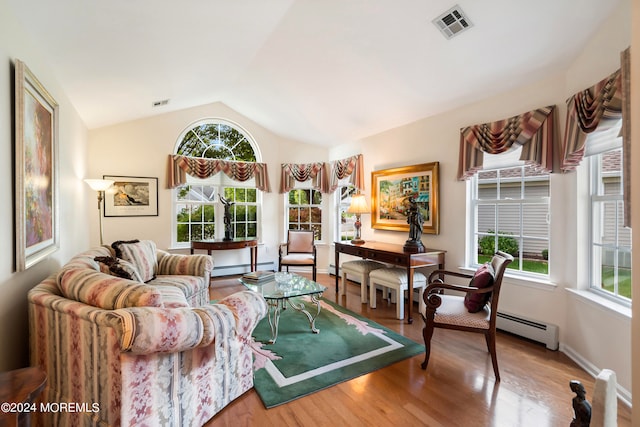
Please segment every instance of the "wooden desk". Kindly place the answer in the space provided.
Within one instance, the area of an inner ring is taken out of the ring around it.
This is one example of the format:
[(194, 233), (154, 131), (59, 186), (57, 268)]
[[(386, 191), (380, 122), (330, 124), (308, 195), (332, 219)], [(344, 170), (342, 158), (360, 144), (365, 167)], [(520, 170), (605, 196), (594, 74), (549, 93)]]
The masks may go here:
[(0, 373), (0, 401), (3, 405), (3, 409), (0, 413), (0, 426), (30, 426), (30, 416), (32, 412), (38, 412), (39, 409), (35, 400), (44, 388), (46, 381), (46, 375), (44, 371), (36, 367), (29, 367), (6, 372)]
[[(335, 279), (336, 293), (338, 293), (339, 267), (339, 257), (340, 253), (347, 254), (384, 263), (392, 264), (407, 268), (409, 300), (412, 301), (413, 289), (413, 273), (415, 268), (437, 265), (439, 269), (444, 269), (445, 265), (445, 251), (437, 249), (425, 248), (425, 252), (415, 253), (405, 252), (402, 244), (395, 244), (380, 242), (366, 242), (360, 245), (356, 245), (349, 242), (335, 242), (335, 262), (336, 274)], [(410, 325), (413, 322), (412, 311), (413, 304), (407, 304), (407, 309), (408, 313), (407, 320)]]
[(250, 267), (252, 272), (257, 270), (258, 241), (257, 238), (240, 238), (226, 241), (222, 239), (207, 240), (201, 241), (191, 241), (191, 254), (193, 254), (195, 250), (207, 250), (209, 256), (212, 250), (230, 250), (235, 249), (250, 248), (250, 252), (251, 262)]

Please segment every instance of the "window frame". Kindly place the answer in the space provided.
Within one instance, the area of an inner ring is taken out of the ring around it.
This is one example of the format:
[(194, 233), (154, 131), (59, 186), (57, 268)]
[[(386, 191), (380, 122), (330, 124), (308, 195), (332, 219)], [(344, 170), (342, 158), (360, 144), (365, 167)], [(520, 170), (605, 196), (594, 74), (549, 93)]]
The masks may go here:
[[(350, 205), (351, 197), (359, 190), (351, 184), (347, 184), (345, 185), (341, 185), (336, 189), (334, 202), (335, 204), (335, 215), (334, 240), (340, 242), (350, 241), (355, 238), (355, 222), (356, 214), (346, 212)], [(353, 224), (353, 229), (348, 231), (343, 230), (343, 225), (348, 223)], [(346, 191), (347, 195), (343, 201), (342, 196)], [(343, 218), (346, 221), (343, 223)]]
[[(234, 204), (232, 208), (234, 231), (234, 238), (238, 226), (234, 216), (239, 206), (256, 205), (256, 238), (261, 239), (262, 233), (262, 208), (263, 194), (254, 186), (232, 180), (221, 172), (211, 177), (204, 179), (188, 176), (186, 185), (201, 185), (213, 187), (213, 197), (207, 202), (178, 200), (178, 196), (183, 186), (178, 187), (172, 190), (172, 246), (176, 248), (189, 248), (191, 240), (191, 229), (189, 229), (189, 241), (178, 241), (178, 206), (185, 204), (198, 204), (214, 206), (214, 239), (220, 239), (224, 237), (224, 206), (219, 200), (219, 195), (226, 195), (225, 188), (252, 190), (256, 191), (256, 202), (238, 202), (231, 200)], [(237, 123), (221, 118), (205, 118), (192, 123), (184, 129), (177, 139), (173, 152), (177, 153), (187, 134), (193, 130), (205, 125), (222, 125), (230, 127), (242, 135), (252, 148), (256, 163), (261, 161), (261, 154), (257, 143), (250, 133)], [(234, 161), (236, 159), (235, 154), (229, 147), (224, 146)], [(209, 148), (219, 145), (220, 144), (209, 144)], [(229, 160), (229, 157), (221, 158), (223, 160)], [(254, 221), (244, 221), (248, 223)]]
[[(619, 294), (619, 281), (614, 279), (614, 292), (602, 288), (602, 255), (605, 249), (614, 250), (613, 262), (614, 276), (619, 278), (620, 263), (619, 253), (626, 253), (630, 260), (632, 253), (632, 246), (627, 249), (620, 244), (620, 231), (622, 221), (620, 213), (624, 210), (623, 184), (622, 179), (623, 175), (622, 166), (624, 155), (621, 147), (595, 154), (588, 157), (589, 165), (589, 219), (588, 223), (589, 229), (589, 248), (588, 263), (589, 267), (588, 282), (589, 290), (602, 297), (627, 307), (631, 307), (632, 299)], [(606, 226), (599, 218), (604, 219), (604, 215), (597, 212), (605, 208), (605, 203), (616, 203), (614, 228), (615, 244), (609, 244), (596, 241), (596, 235), (603, 232)], [(604, 154), (620, 149), (620, 170), (612, 173), (603, 173), (602, 163)], [(603, 183), (606, 176), (619, 178), (620, 191), (616, 194), (605, 194)], [(596, 256), (600, 249), (600, 259)]]
[[(325, 206), (327, 198), (325, 196), (319, 189), (312, 188), (311, 181), (305, 182), (296, 182), (293, 189), (285, 193), (284, 202), (285, 216), (284, 214), (285, 226), (285, 235), (290, 230), (291, 224), (289, 212), (290, 208), (319, 208), (321, 217), (319, 223), (310, 221), (308, 223), (310, 228), (294, 228), (297, 229), (313, 229), (313, 224), (319, 224), (320, 228), (320, 233), (314, 233), (315, 241), (317, 243), (323, 242), (326, 234), (326, 227), (324, 226), (325, 218), (324, 212), (326, 211)], [(314, 203), (304, 204), (290, 204), (290, 194), (294, 191), (310, 191), (311, 193), (316, 192), (320, 195), (322, 201), (318, 204)], [(303, 223), (297, 222), (298, 225)], [(310, 219), (312, 215), (309, 215)]]
[[(466, 267), (470, 269), (477, 269), (481, 264), (479, 260), (479, 240), (481, 236), (495, 235), (494, 248), (497, 247), (497, 240), (501, 237), (508, 237), (515, 238), (518, 242), (518, 254), (514, 256), (515, 260), (508, 268), (506, 273), (510, 276), (542, 282), (548, 282), (550, 278), (551, 266), (551, 257), (549, 256), (551, 244), (551, 207), (550, 203), (551, 185), (550, 174), (527, 176), (525, 172), (526, 164), (512, 164), (483, 170), (475, 174), (467, 182), (468, 208), (468, 225), (466, 263)], [(542, 260), (547, 262), (547, 272), (543, 273), (523, 270), (524, 263), (519, 261), (525, 259), (524, 241), (536, 241), (547, 242), (546, 248), (547, 258)], [(546, 205), (546, 214), (547, 234), (546, 238), (538, 235), (525, 234), (524, 227), (524, 208), (528, 205)], [(519, 219), (516, 227), (519, 234), (500, 234), (499, 210), (501, 206), (519, 206)], [(494, 229), (499, 232), (493, 234), (479, 231), (479, 206), (494, 206)], [(549, 189), (548, 196), (532, 197), (527, 197), (526, 183), (546, 180)], [(519, 184), (520, 198), (502, 198), (500, 192), (501, 186), (506, 183)], [(479, 184), (495, 182), (496, 188), (495, 198), (480, 198), (479, 191)], [(508, 177), (501, 179), (501, 172), (520, 167), (520, 178)], [(496, 172), (496, 178), (480, 181), (480, 174)]]

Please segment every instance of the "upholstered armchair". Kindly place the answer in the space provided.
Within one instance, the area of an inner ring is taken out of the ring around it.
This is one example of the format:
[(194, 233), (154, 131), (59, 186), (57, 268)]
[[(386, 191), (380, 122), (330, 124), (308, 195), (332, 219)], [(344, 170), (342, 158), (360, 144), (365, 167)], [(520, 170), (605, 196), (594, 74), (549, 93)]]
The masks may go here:
[[(500, 381), (496, 351), (496, 319), (500, 291), (503, 277), (508, 264), (513, 261), (513, 256), (499, 251), (493, 256), (492, 260), (479, 268), (474, 275), (442, 270), (436, 270), (431, 273), (427, 282), (427, 287), (423, 295), (426, 306), (426, 312), (421, 314), (426, 325), (422, 331), (425, 344), (425, 359), (421, 366), (425, 370), (430, 359), (431, 339), (435, 328), (443, 328), (484, 334), (491, 358), (496, 381)], [(470, 279), (469, 286), (451, 284), (444, 281), (447, 276)], [(444, 294), (444, 290), (461, 292), (465, 295)]]
[(316, 278), (316, 250), (313, 230), (289, 230), (287, 242), (279, 246), (279, 260), (278, 271), (282, 271), (284, 265), (289, 271), (289, 266), (308, 266), (312, 268), (312, 277), (315, 282)]

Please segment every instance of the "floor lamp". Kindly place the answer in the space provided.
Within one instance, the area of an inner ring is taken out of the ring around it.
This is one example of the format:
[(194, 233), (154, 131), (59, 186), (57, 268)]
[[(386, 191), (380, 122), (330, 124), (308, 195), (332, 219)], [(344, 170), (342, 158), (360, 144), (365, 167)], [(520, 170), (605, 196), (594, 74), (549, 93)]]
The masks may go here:
[(369, 213), (369, 208), (366, 201), (364, 194), (356, 194), (352, 196), (351, 203), (348, 209), (347, 208), (347, 213), (351, 213), (355, 214), (356, 218), (355, 225), (355, 238), (350, 243), (357, 244), (362, 244), (365, 242), (361, 238), (361, 214), (365, 213)]
[(100, 245), (103, 246), (103, 237), (102, 214), (102, 204), (104, 191), (111, 187), (114, 181), (110, 180), (96, 179), (85, 179), (84, 181), (95, 191), (97, 191), (98, 206), (99, 216), (99, 227)]

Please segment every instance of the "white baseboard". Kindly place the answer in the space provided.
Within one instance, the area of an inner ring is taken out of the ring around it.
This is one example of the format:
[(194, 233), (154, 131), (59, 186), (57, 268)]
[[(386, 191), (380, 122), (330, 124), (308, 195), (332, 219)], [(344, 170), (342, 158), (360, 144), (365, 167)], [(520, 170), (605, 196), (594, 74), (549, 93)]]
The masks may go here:
[[(251, 271), (250, 264), (238, 264), (240, 265), (215, 266), (211, 274), (212, 277), (217, 277), (233, 275), (237, 275), (247, 273)], [(273, 261), (258, 263), (257, 268), (259, 270), (270, 270), (274, 271), (277, 267)]]
[[(237, 265), (219, 266), (215, 266), (211, 274), (212, 277), (218, 277), (243, 274), (251, 271), (249, 264), (239, 264)], [(277, 271), (277, 261), (271, 261), (267, 262), (262, 262), (258, 263), (257, 270)], [(310, 273), (311, 269), (308, 267), (290, 267), (288, 271), (296, 273)], [(326, 274), (328, 273), (327, 269), (317, 269), (317, 273)]]

